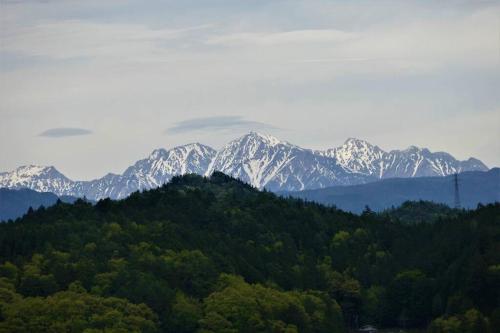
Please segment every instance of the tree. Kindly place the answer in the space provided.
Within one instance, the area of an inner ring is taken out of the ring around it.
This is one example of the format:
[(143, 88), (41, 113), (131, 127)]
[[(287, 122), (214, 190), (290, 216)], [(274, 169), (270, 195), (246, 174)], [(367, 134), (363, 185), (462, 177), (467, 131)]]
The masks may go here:
[(487, 333), (491, 332), (490, 325), (488, 319), (476, 309), (470, 309), (463, 314), (454, 316), (436, 318), (431, 324), (429, 328), (429, 333)]
[(404, 327), (408, 325), (422, 325), (431, 317), (432, 309), (433, 281), (425, 276), (420, 270), (409, 270), (398, 273), (388, 289), (387, 297), (392, 307), (391, 317), (398, 318), (399, 324)]
[(202, 308), (200, 302), (178, 291), (172, 305), (171, 311), (166, 321), (166, 329), (170, 332), (176, 332), (180, 333), (189, 332), (194, 332), (198, 327), (198, 323), (203, 316)]
[(204, 300), (205, 317), (200, 322), (202, 329), (212, 330), (214, 323), (223, 324), (223, 329), (235, 329), (239, 332), (264, 332), (274, 328), (282, 332), (291, 332), (295, 331), (308, 332), (314, 329), (319, 332), (329, 332), (333, 330), (339, 332), (343, 331), (340, 309), (335, 302), (327, 301), (328, 295), (319, 295), (301, 292), (281, 292), (258, 284), (252, 285), (245, 282), (241, 277), (222, 274), (218, 283), (218, 289)]

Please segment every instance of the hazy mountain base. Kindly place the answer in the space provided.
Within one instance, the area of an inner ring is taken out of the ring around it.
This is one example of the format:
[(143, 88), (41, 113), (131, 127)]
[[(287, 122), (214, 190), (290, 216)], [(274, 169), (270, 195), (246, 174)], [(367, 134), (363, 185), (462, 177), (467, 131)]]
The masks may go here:
[(0, 188), (0, 222), (10, 219), (15, 219), (22, 216), (31, 208), (36, 209), (42, 206), (47, 207), (55, 204), (59, 200), (67, 203), (71, 203), (77, 200), (77, 198), (69, 196), (63, 196), (59, 197), (52, 193), (48, 192), (38, 192), (28, 189), (14, 189)]
[[(338, 186), (321, 189), (292, 192), (280, 192), (279, 195), (296, 197), (328, 205), (333, 205), (344, 210), (360, 214), (368, 206), (375, 211), (382, 211), (401, 204), (407, 200), (416, 201), (422, 200), (445, 204), (454, 207), (454, 185), (453, 176), (441, 177), (395, 178), (359, 185), (347, 186)], [(479, 203), (485, 204), (489, 203), (500, 202), (500, 168), (494, 168), (486, 172), (477, 171), (471, 172), (464, 172), (459, 174), (459, 189), (460, 201), (463, 208), (476, 208)]]
[(441, 218), (434, 223), (404, 224), (369, 211), (360, 216), (295, 199), (285, 199), (260, 191), (217, 172), (209, 179), (191, 175), (174, 178), (170, 184), (159, 189), (133, 195), (122, 201), (103, 200), (93, 206), (80, 200), (73, 205), (61, 203), (48, 209), (38, 210), (15, 222), (0, 225), (0, 330), (8, 332), (47, 332), (51, 331), (122, 332), (133, 330), (147, 332), (342, 332), (347, 328), (367, 323), (383, 327), (429, 327), (431, 332), (489, 332), (491, 327), (498, 327), (500, 290), (500, 204), (490, 205), (449, 218)]

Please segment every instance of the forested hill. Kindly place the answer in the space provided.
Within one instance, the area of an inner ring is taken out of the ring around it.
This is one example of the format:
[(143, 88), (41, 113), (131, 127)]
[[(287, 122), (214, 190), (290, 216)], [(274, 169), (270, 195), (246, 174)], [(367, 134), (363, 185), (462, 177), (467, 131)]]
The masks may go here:
[(433, 223), (406, 224), (384, 215), (367, 211), (359, 216), (296, 199), (285, 199), (268, 192), (261, 192), (221, 173), (215, 173), (209, 178), (192, 175), (172, 178), (171, 183), (155, 190), (134, 194), (121, 201), (101, 200), (95, 206), (80, 200), (72, 204), (59, 203), (51, 208), (35, 210), (17, 221), (0, 224), (0, 332), (104, 332), (338, 332), (346, 332), (349, 327), (372, 324), (382, 327), (427, 327), (433, 332), (450, 332), (450, 327), (463, 332), (489, 332), (491, 327), (500, 327), (500, 204), (488, 205), (473, 211), (454, 213), (452, 217), (441, 216)]

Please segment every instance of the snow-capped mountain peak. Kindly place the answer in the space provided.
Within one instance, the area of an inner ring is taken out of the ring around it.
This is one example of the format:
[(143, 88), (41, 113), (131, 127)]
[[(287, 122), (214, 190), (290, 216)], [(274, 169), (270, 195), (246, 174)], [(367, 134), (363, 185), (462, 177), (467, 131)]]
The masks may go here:
[(216, 153), (216, 151), (210, 147), (197, 143), (194, 143), (172, 148), (171, 150), (159, 149), (154, 150), (147, 158), (139, 161), (125, 171), (123, 176), (135, 179), (142, 189), (146, 189), (159, 186), (169, 181), (173, 176), (182, 174), (191, 173), (203, 174)]
[(358, 154), (369, 154), (373, 152), (380, 152), (381, 150), (379, 147), (375, 146), (364, 140), (352, 138), (350, 138), (346, 140), (342, 146), (335, 148), (337, 151), (352, 152)]
[(352, 146), (359, 146), (357, 147), (366, 146), (372, 146), (369, 142), (365, 140), (352, 137), (350, 137), (345, 140), (343, 145)]
[(149, 156), (148, 157), (149, 159), (154, 160), (165, 158), (166, 158), (168, 154), (167, 150), (166, 150), (162, 148), (158, 148), (158, 149), (153, 150)]
[(327, 156), (336, 160), (339, 165), (355, 173), (360, 173), (370, 175), (378, 172), (377, 166), (374, 162), (381, 158), (384, 153), (378, 146), (375, 146), (364, 140), (353, 138), (348, 138), (342, 146), (318, 152), (320, 155)]
[(268, 135), (251, 132), (230, 142), (219, 151), (205, 174), (209, 175), (214, 171), (220, 171), (233, 176), (251, 184), (256, 187), (274, 190), (290, 190), (322, 187), (332, 185), (336, 183), (344, 184), (345, 179), (345, 172), (336, 163), (334, 159), (317, 154), (311, 150), (302, 148)]
[(49, 177), (54, 178), (61, 178), (68, 179), (64, 175), (59, 172), (55, 167), (51, 166), (28, 165), (24, 165), (19, 167), (12, 172), (4, 173), (9, 175), (12, 180), (17, 180), (39, 178), (45, 178)]
[(210, 165), (206, 173), (208, 175), (215, 171), (221, 171), (239, 178), (259, 188), (266, 186), (270, 180), (275, 178), (280, 169), (287, 165), (293, 158), (292, 150), (299, 148), (278, 139), (270, 135), (261, 134), (256, 132), (251, 132), (243, 136), (230, 142), (219, 151)]
[(56, 169), (52, 166), (48, 166), (30, 165), (25, 165), (19, 167), (15, 170), (16, 174), (20, 175), (31, 176), (37, 176), (42, 174), (51, 172), (52, 171)]
[[(402, 151), (410, 153), (415, 153), (422, 152), (424, 149), (418, 147), (413, 145), (412, 145)], [(393, 151), (397, 151), (399, 150), (395, 150)]]
[(289, 143), (282, 141), (275, 137), (271, 135), (259, 133), (260, 132), (254, 132), (252, 131), (240, 138), (240, 140), (250, 140), (263, 142), (271, 146), (275, 146), (279, 144), (289, 144)]
[(482, 170), (484, 171), (488, 169), (483, 163), (477, 160), (472, 162), (464, 161), (457, 161), (454, 157), (447, 153), (443, 152), (437, 152), (433, 153), (426, 148), (421, 148), (413, 145), (403, 150), (394, 150), (387, 152), (378, 147), (371, 144), (366, 141), (353, 138), (348, 138), (342, 146), (323, 151), (316, 152), (322, 155), (330, 157), (335, 159), (339, 165), (352, 172), (365, 175), (374, 180), (383, 178), (398, 177), (439, 176), (444, 176), (453, 173), (468, 170)]
[(109, 197), (116, 199), (128, 196), (131, 192), (160, 186), (176, 175), (191, 173), (210, 175), (214, 171), (218, 170), (249, 183), (256, 187), (272, 190), (298, 190), (319, 188), (336, 185), (353, 185), (393, 177), (445, 176), (456, 172), (479, 170), (484, 171), (489, 170), (481, 161), (471, 158), (465, 161), (459, 161), (446, 152), (432, 152), (425, 148), (411, 146), (404, 150), (394, 150), (387, 152), (367, 141), (354, 138), (347, 139), (341, 146), (323, 151), (315, 151), (299, 147), (270, 135), (251, 132), (230, 142), (218, 151), (199, 143), (192, 143), (167, 150), (162, 148), (156, 149), (147, 156), (126, 169), (122, 175), (112, 174), (90, 181), (71, 181), (53, 167), (31, 165), (19, 167), (15, 171), (0, 173), (0, 187), (15, 188), (27, 187), (33, 190), (51, 192), (60, 195), (84, 196), (93, 200)]
[(51, 166), (25, 165), (18, 168), (10, 172), (2, 173), (0, 176), (0, 187), (11, 188), (31, 188), (41, 192), (49, 192), (54, 188), (59, 188), (63, 191), (68, 191), (71, 187), (72, 181), (59, 172), (55, 167)]
[(18, 174), (31, 175), (38, 175), (52, 167), (50, 166), (46, 167), (48, 166), (30, 165), (24, 165), (19, 167), (14, 171)]

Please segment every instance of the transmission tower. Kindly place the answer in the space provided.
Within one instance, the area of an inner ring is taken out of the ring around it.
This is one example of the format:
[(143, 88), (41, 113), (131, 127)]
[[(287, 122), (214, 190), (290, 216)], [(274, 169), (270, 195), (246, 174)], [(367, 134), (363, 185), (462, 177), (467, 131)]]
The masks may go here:
[(455, 173), (454, 176), (454, 206), (456, 209), (460, 209), (461, 208), (460, 197), (459, 188), (458, 173)]

